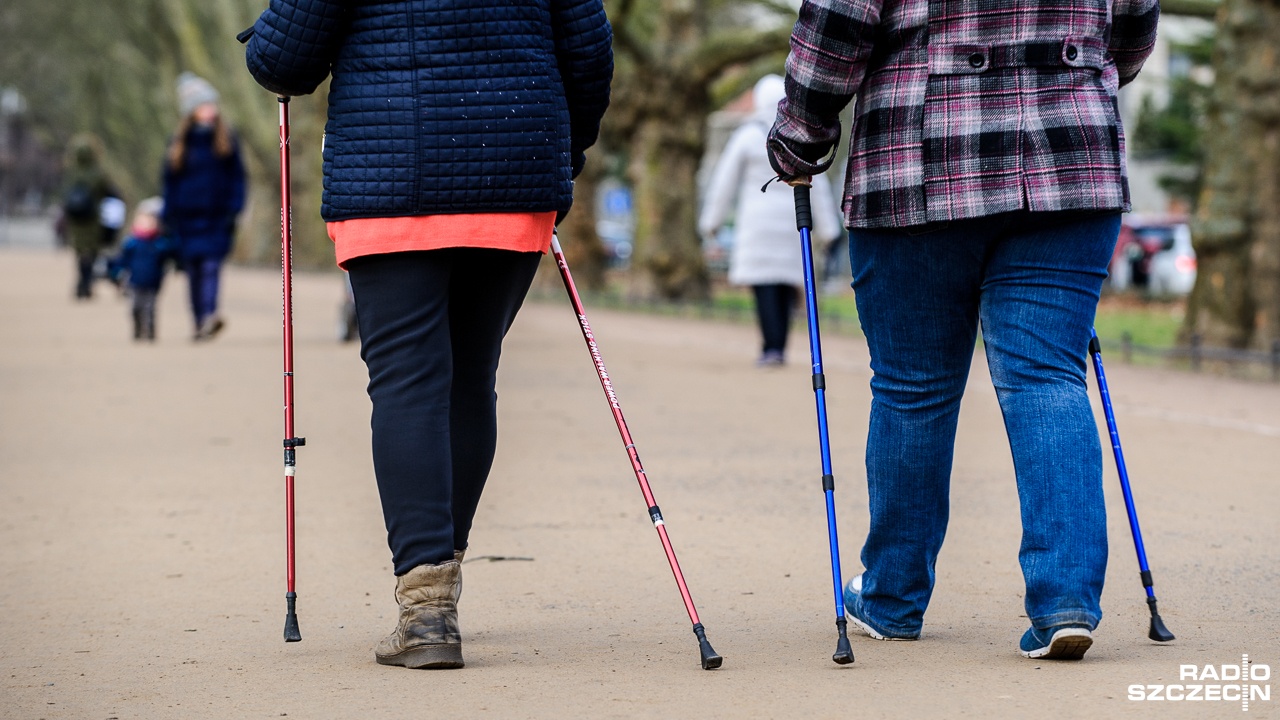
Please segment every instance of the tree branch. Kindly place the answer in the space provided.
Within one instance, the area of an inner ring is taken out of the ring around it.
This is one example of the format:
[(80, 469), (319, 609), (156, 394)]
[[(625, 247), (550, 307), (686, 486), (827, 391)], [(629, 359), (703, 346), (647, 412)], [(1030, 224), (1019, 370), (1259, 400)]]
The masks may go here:
[(1162, 0), (1160, 7), (1161, 14), (1168, 15), (1177, 15), (1213, 18), (1221, 4), (1220, 0)]
[(654, 60), (648, 51), (633, 35), (625, 25), (614, 25), (613, 30), (613, 44), (615, 49), (629, 57), (639, 68), (646, 69), (652, 67)]
[(639, 66), (646, 69), (652, 66), (653, 58), (645, 47), (634, 34), (631, 29), (632, 10), (635, 4), (632, 0), (616, 0), (616, 12), (610, 14), (610, 22), (612, 26), (614, 48), (621, 53), (627, 55)]
[(790, 18), (793, 22), (798, 14), (798, 8), (789, 3), (784, 0), (750, 0), (750, 4), (757, 6), (782, 16)]
[(706, 85), (731, 66), (755, 60), (766, 55), (788, 51), (791, 28), (787, 26), (765, 31), (744, 29), (718, 34), (703, 42), (693, 57), (690, 70), (695, 82)]

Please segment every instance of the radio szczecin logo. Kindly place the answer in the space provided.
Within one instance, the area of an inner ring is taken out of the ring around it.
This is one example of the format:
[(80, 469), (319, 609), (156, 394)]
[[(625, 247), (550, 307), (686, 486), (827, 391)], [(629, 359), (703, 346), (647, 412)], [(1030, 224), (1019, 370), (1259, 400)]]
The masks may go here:
[(1153, 702), (1240, 702), (1243, 711), (1248, 711), (1250, 702), (1271, 701), (1271, 669), (1269, 665), (1251, 662), (1247, 653), (1239, 664), (1218, 665), (1179, 664), (1179, 682), (1164, 684), (1133, 684), (1128, 686), (1128, 699), (1132, 701)]

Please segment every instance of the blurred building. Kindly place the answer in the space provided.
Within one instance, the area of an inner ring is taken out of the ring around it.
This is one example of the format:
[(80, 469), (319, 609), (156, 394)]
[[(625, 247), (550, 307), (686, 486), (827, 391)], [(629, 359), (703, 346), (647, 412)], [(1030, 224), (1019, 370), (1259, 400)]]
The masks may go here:
[(60, 163), (58, 153), (50, 149), (40, 137), (29, 113), (26, 101), (15, 89), (0, 87), (0, 216), (40, 214), (51, 201), (57, 190)]
[(1214, 22), (1203, 18), (1164, 14), (1160, 19), (1159, 32), (1155, 49), (1135, 81), (1119, 91), (1119, 102), (1122, 120), (1129, 143), (1128, 166), (1134, 212), (1148, 215), (1179, 214), (1186, 212), (1160, 185), (1160, 178), (1168, 176), (1188, 177), (1195, 174), (1195, 167), (1177, 164), (1164, 157), (1134, 152), (1133, 143), (1138, 127), (1138, 117), (1145, 98), (1149, 98), (1154, 109), (1161, 109), (1169, 105), (1171, 85), (1176, 79), (1189, 77), (1204, 85), (1212, 84), (1212, 69), (1195, 65), (1187, 53), (1179, 48), (1210, 36), (1214, 33)]

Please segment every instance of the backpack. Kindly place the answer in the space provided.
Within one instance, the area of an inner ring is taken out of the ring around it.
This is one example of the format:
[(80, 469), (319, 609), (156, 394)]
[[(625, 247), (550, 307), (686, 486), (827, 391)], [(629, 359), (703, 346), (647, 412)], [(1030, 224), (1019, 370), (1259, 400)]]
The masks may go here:
[(63, 204), (64, 213), (68, 220), (81, 222), (97, 219), (99, 211), (98, 203), (94, 201), (93, 189), (89, 183), (84, 181), (79, 181), (72, 185), (68, 191)]

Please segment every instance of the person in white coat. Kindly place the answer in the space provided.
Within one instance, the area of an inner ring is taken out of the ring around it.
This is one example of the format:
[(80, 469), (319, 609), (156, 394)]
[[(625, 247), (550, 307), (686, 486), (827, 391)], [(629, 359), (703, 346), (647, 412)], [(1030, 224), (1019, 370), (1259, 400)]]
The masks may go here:
[[(775, 175), (766, 155), (766, 136), (775, 119), (778, 102), (786, 95), (782, 77), (770, 74), (758, 80), (753, 92), (753, 115), (733, 133), (715, 167), (699, 220), (699, 230), (703, 237), (713, 237), (733, 211), (734, 235), (728, 278), (732, 284), (752, 287), (763, 344), (759, 366), (784, 365), (787, 337), (798, 294), (796, 289), (804, 284), (801, 245), (795, 223), (793, 189), (782, 183), (771, 183), (762, 195), (760, 188)], [(841, 233), (830, 184), (824, 175), (813, 177), (812, 205), (814, 220), (812, 237), (820, 247), (836, 239)]]

